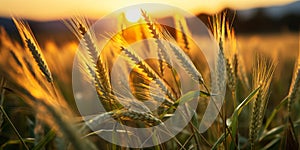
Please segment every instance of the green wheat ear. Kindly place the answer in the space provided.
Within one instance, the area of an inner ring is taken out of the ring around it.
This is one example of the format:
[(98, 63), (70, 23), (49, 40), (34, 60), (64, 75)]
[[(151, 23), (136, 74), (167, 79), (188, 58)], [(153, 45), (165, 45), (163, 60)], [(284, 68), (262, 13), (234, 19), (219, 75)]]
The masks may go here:
[(292, 83), (291, 83), (289, 92), (288, 97), (288, 109), (289, 115), (291, 114), (292, 110), (292, 103), (297, 100), (299, 100), (299, 96), (298, 92), (299, 94), (300, 82), (300, 52), (297, 53), (299, 53), (298, 56), (297, 62), (296, 62), (294, 71)]
[(254, 65), (253, 74), (253, 86), (254, 88), (259, 87), (261, 87), (258, 92), (253, 102), (252, 103), (252, 107), (250, 123), (249, 132), (249, 138), (251, 149), (254, 149), (255, 143), (257, 139), (258, 135), (259, 132), (262, 125), (262, 121), (264, 117), (265, 110), (267, 106), (268, 96), (269, 90), (273, 75), (274, 72), (276, 67), (276, 63), (274, 59), (273, 60), (269, 60), (259, 55), (256, 56), (256, 61)]

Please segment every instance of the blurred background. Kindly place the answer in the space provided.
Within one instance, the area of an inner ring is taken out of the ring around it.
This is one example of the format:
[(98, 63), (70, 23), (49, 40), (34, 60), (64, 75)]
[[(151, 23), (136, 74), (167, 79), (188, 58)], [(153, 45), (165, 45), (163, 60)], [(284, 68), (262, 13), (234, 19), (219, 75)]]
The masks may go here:
[[(276, 99), (274, 106), (279, 103), (281, 99), (285, 97), (288, 92), (296, 58), (298, 54), (300, 37), (299, 33), (300, 23), (300, 1), (279, 0), (259, 1), (244, 1), (234, 0), (230, 1), (222, 0), (216, 0), (214, 1), (197, 1), (197, 2), (165, 1), (164, 4), (174, 5), (190, 12), (201, 19), (203, 22), (209, 26), (208, 17), (214, 13), (226, 10), (228, 13), (228, 18), (233, 21), (233, 25), (237, 38), (237, 46), (238, 52), (243, 58), (246, 67), (246, 71), (250, 74), (255, 51), (260, 51), (271, 56), (278, 56), (278, 65), (274, 77), (275, 79), (273, 83), (271, 98)], [(27, 20), (35, 36), (43, 51), (51, 70), (59, 72), (66, 71), (65, 76), (57, 78), (65, 86), (69, 88), (61, 87), (67, 97), (73, 98), (71, 84), (72, 77), (71, 73), (74, 55), (77, 49), (78, 41), (76, 38), (64, 24), (62, 20), (75, 15), (80, 14), (89, 18), (92, 22), (120, 8), (138, 3), (138, 1), (133, 1), (130, 3), (122, 1), (114, 2), (89, 1), (81, 2), (66, 1), (55, 1), (47, 2), (41, 1), (37, 2), (29, 1), (25, 3), (22, 1), (2, 1), (0, 8), (0, 26), (4, 28), (10, 38), (16, 41), (20, 41), (19, 35), (10, 17), (11, 16), (21, 17)], [(157, 16), (152, 16), (155, 18), (159, 16), (164, 20), (173, 20), (172, 16), (168, 16), (168, 10), (160, 10), (158, 7)], [(61, 51), (59, 56), (56, 55), (57, 50)], [(56, 66), (59, 62), (60, 66)]]
[[(246, 69), (250, 74), (253, 60), (252, 54), (256, 51), (261, 51), (268, 55), (274, 55), (278, 56), (279, 63), (275, 73), (275, 80), (274, 84), (280, 86), (272, 86), (271, 91), (277, 94), (271, 94), (271, 98), (279, 99), (274, 103), (276, 104), (287, 94), (290, 81), (291, 81), (295, 61), (299, 50), (300, 6), (300, 1), (279, 0), (259, 1), (244, 1), (234, 0), (230, 1), (222, 0), (217, 0), (213, 1), (206, 1), (188, 2), (182, 3), (181, 1), (163, 2), (166, 4), (173, 5), (189, 11), (202, 20), (205, 24), (209, 25), (208, 18), (211, 14), (226, 10), (228, 13), (229, 20), (233, 20), (233, 24), (237, 37), (237, 45), (238, 51), (242, 56), (246, 65)], [(85, 1), (84, 3), (65, 0), (67, 1), (53, 1), (49, 2), (41, 1), (28, 1), (25, 3), (22, 1), (1, 1), (0, 12), (0, 26), (3, 27), (8, 36), (14, 40), (20, 41), (19, 35), (10, 17), (12, 16), (21, 17), (27, 20), (38, 42), (45, 53), (46, 59), (53, 71), (58, 70), (56, 64), (61, 61), (60, 70), (68, 70), (69, 72), (61, 82), (66, 82), (71, 88), (61, 88), (72, 98), (71, 77), (72, 61), (77, 48), (78, 42), (76, 38), (64, 24), (61, 20), (79, 14), (84, 15), (94, 21), (120, 8), (138, 3), (138, 1), (133, 1), (130, 3), (121, 1), (117, 2)], [(157, 19), (172, 20), (172, 16), (168, 16), (168, 11), (158, 9), (159, 15), (164, 17)], [(58, 48), (60, 52), (60, 56), (55, 55)], [(153, 16), (154, 18), (159, 16)]]
[[(162, 3), (172, 5), (179, 7), (188, 11), (200, 18), (203, 22), (209, 26), (208, 18), (211, 14), (226, 10), (228, 11), (228, 16), (229, 20), (233, 20), (233, 24), (237, 37), (237, 44), (239, 53), (243, 55), (248, 67), (248, 72), (251, 67), (252, 57), (253, 51), (259, 50), (269, 54), (279, 56), (279, 65), (277, 71), (278, 73), (281, 67), (285, 69), (289, 74), (282, 78), (290, 81), (293, 67), (292, 63), (296, 58), (299, 47), (300, 10), (300, 1), (281, 0), (253, 1), (242, 1), (236, 0), (228, 1), (224, 0), (204, 1), (200, 1), (195, 2), (167, 1)], [(94, 21), (122, 7), (133, 5), (138, 3), (138, 1), (126, 2), (121, 1), (115, 2), (96, 2), (92, 1), (80, 2), (73, 2), (66, 0), (65, 1), (37, 2), (29, 1), (25, 3), (21, 1), (16, 2), (2, 1), (0, 8), (0, 26), (4, 28), (8, 35), (15, 40), (19, 40), (19, 35), (10, 17), (13, 16), (21, 17), (28, 20), (30, 26), (36, 38), (43, 50), (52, 49), (56, 47), (64, 47), (67, 45), (74, 45), (72, 52), (76, 51), (76, 46), (78, 42), (67, 27), (63, 24), (62, 19), (64, 19), (79, 14), (87, 17)], [(153, 16), (154, 18), (160, 16), (158, 19), (168, 20), (172, 23), (172, 16), (168, 16), (168, 10), (159, 10), (159, 7), (157, 11), (158, 16)], [(286, 93), (281, 91), (283, 97)]]

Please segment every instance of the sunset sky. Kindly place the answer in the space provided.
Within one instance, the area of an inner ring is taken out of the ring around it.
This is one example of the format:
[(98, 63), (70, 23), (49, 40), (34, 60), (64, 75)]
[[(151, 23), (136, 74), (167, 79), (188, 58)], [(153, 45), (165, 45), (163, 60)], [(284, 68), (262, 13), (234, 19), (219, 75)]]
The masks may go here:
[[(138, 0), (134, 0), (126, 1), (122, 0), (106, 1), (105, 2), (98, 0), (86, 0), (82, 1), (76, 0), (35, 0), (0, 0), (0, 17), (9, 17), (13, 15), (29, 19), (38, 20), (52, 20), (65, 18), (74, 15), (79, 14), (83, 14), (91, 18), (96, 19), (108, 14), (120, 8), (140, 3), (142, 3)], [(257, 7), (268, 7), (278, 5), (282, 5), (287, 4), (293, 2), (293, 0), (263, 0), (265, 1), (257, 0), (190, 0), (186, 1), (178, 0), (164, 0), (163, 2), (159, 2), (162, 0), (155, 0), (149, 1), (143, 1), (146, 2), (155, 2), (167, 4), (171, 5), (176, 6), (189, 11), (195, 14), (202, 12), (211, 13), (215, 12), (225, 7), (228, 7), (236, 9), (247, 9)]]

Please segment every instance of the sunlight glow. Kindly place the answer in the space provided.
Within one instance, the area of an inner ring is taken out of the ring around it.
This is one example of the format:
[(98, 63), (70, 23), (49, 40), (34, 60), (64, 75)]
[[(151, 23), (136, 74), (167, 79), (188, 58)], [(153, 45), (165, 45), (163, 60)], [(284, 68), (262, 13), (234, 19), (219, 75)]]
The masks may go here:
[(130, 9), (126, 11), (125, 14), (126, 19), (131, 22), (137, 22), (141, 17), (140, 10), (136, 9)]

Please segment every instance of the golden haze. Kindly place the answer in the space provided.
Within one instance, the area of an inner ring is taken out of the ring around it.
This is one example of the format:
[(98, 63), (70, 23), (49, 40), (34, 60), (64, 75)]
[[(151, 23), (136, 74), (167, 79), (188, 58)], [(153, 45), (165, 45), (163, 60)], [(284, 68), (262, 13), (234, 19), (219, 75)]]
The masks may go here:
[[(133, 0), (129, 2), (121, 0), (113, 1), (85, 0), (87, 1), (59, 0), (54, 0), (50, 1), (44, 0), (37, 1), (33, 0), (29, 0), (25, 1), (21, 0), (12, 0), (14, 1), (1, 0), (0, 11), (0, 17), (9, 17), (13, 15), (16, 16), (28, 19), (45, 21), (48, 20), (53, 20), (65, 18), (79, 14), (83, 14), (93, 19), (97, 19), (114, 11), (123, 7), (141, 3), (141, 2), (137, 0)], [(162, 2), (158, 0), (148, 1), (143, 2), (153, 2), (167, 4), (179, 7), (187, 10), (195, 14), (200, 12), (211, 13), (218, 11), (223, 8), (228, 7), (235, 9), (246, 9), (256, 7), (264, 7), (268, 6), (281, 5), (293, 2), (293, 0), (264, 0), (266, 1), (254, 0), (249, 1), (243, 0), (202, 0), (194, 1), (190, 0), (183, 3), (181, 0), (166, 0)], [(165, 15), (168, 11), (163, 11), (165, 12), (159, 13)]]

